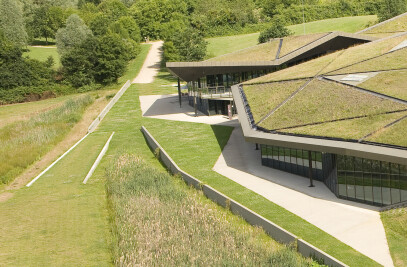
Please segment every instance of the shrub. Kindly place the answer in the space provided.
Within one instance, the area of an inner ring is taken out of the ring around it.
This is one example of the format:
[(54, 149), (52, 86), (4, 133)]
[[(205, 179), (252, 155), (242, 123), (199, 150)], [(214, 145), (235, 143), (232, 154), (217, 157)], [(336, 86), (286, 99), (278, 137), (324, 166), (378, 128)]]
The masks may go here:
[(285, 26), (281, 20), (274, 20), (274, 21), (271, 27), (260, 33), (258, 40), (259, 43), (264, 43), (268, 41), (273, 38), (281, 38), (292, 34), (292, 32), (287, 28)]

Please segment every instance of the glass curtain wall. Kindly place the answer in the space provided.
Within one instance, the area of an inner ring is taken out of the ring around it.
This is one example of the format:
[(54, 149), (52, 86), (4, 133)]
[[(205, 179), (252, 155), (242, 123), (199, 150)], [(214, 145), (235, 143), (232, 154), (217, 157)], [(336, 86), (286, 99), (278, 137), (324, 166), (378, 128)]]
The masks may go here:
[(407, 200), (407, 166), (398, 164), (349, 156), (337, 155), (338, 183), (338, 192), (340, 197), (348, 199), (356, 200), (376, 205), (383, 206), (399, 203)]
[[(295, 149), (279, 147), (275, 146), (261, 145), (262, 164), (266, 166), (302, 176), (309, 177), (309, 151), (307, 150)], [(322, 152), (317, 152), (311, 151), (312, 168), (313, 174), (313, 179), (323, 181), (323, 175)]]

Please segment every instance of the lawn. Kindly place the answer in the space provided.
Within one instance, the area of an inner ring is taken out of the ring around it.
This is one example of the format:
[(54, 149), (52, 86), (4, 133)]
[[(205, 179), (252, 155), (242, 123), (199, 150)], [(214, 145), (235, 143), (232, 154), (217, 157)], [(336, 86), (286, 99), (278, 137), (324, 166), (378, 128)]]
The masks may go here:
[[(269, 117), (258, 125), (264, 128), (271, 130), (305, 125), (313, 123), (321, 123), (341, 119), (352, 118), (358, 116), (369, 116), (399, 110), (406, 110), (407, 106), (390, 100), (386, 100), (378, 97), (355, 89), (349, 86), (342, 85), (338, 83), (314, 80)], [(348, 131), (354, 131), (351, 127)], [(322, 131), (320, 135), (324, 135)]]
[(60, 57), (55, 46), (51, 46), (37, 47), (29, 46), (28, 49), (29, 51), (24, 53), (24, 55), (30, 57), (28, 58), (36, 59), (40, 61), (46, 61), (49, 56), (52, 56), (54, 60), (55, 64), (54, 63), (54, 68), (58, 69), (61, 65), (60, 61)]
[(406, 246), (407, 242), (407, 208), (400, 208), (387, 211), (381, 213), (381, 217), (386, 233), (387, 239), (389, 244), (390, 250), (395, 266), (407, 266), (407, 250)]
[[(305, 34), (320, 33), (333, 31), (356, 32), (363, 29), (369, 24), (377, 20), (377, 16), (373, 15), (369, 16), (347, 17), (310, 22), (305, 24)], [(208, 43), (208, 48), (207, 50), (208, 58), (218, 56), (240, 50), (257, 44), (258, 42), (259, 33), (253, 33), (249, 34), (246, 34), (222, 37), (210, 38), (207, 39)], [(303, 24), (287, 26), (295, 35), (304, 35)]]

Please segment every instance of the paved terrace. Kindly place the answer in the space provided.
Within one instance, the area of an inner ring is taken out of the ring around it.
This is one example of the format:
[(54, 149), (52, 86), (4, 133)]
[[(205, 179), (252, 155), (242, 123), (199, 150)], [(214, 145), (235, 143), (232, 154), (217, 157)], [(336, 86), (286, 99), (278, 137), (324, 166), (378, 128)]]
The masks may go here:
[(261, 165), (261, 159), (260, 150), (255, 150), (255, 144), (245, 142), (239, 122), (235, 118), (231, 122), (224, 116), (207, 116), (199, 112), (197, 117), (195, 117), (193, 108), (188, 105), (187, 97), (182, 97), (182, 108), (180, 108), (177, 95), (154, 95), (152, 96), (140, 96), (141, 108), (144, 116), (154, 118), (199, 123), (228, 125), (235, 127), (230, 139), (219, 158), (213, 169), (219, 173), (261, 195), (311, 223), (357, 250), (385, 266), (393, 266), (384, 229), (378, 208), (337, 198), (322, 182), (314, 181), (315, 187), (309, 188), (309, 179), (295, 175), (266, 167)]

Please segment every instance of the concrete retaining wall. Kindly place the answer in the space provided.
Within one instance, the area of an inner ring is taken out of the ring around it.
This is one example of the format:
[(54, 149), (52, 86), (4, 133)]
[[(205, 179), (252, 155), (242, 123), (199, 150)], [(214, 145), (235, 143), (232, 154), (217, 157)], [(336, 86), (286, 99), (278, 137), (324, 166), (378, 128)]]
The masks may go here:
[(95, 130), (106, 115), (114, 105), (131, 85), (130, 80), (128, 80), (116, 94), (98, 116), (91, 124), (88, 129), (88, 133), (90, 133), (94, 131)]
[(174, 174), (180, 174), (184, 181), (189, 185), (191, 185), (198, 189), (202, 190), (206, 197), (223, 207), (228, 208), (235, 214), (240, 216), (252, 225), (262, 227), (268, 235), (269, 235), (274, 239), (285, 244), (297, 244), (297, 251), (305, 257), (312, 257), (318, 261), (326, 265), (338, 267), (348, 266), (345, 264), (301, 239), (277, 225), (251, 210), (216, 190), (208, 185), (204, 185), (201, 181), (181, 170), (144, 126), (141, 129), (141, 130), (150, 148), (154, 151), (159, 150), (159, 158), (170, 171)]

